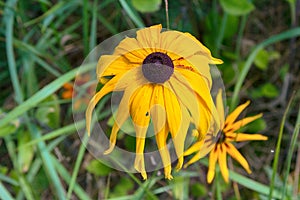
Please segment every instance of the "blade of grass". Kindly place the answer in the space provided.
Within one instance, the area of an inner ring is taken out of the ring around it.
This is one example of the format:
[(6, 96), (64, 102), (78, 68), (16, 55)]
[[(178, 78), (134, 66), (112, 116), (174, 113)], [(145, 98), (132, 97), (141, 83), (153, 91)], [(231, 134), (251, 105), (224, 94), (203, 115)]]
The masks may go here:
[(289, 101), (286, 109), (285, 110), (281, 123), (278, 137), (276, 147), (274, 161), (273, 160), (272, 174), (270, 186), (270, 190), (268, 198), (270, 200), (272, 199), (273, 195), (275, 176), (277, 172), (279, 158), (281, 145), (282, 138), (284, 127), (284, 126), (288, 112), (290, 109), (291, 104), (294, 96), (294, 94), (293, 94)]
[(79, 170), (81, 163), (83, 159), (86, 148), (86, 144), (89, 138), (87, 133), (86, 132), (82, 140), (76, 161), (74, 167), (73, 173), (69, 184), (69, 188), (67, 194), (67, 199), (70, 200), (71, 198), (72, 193), (75, 186), (76, 180)]
[(14, 11), (8, 8), (14, 8), (17, 1), (15, 0), (10, 0), (6, 2), (6, 6), (4, 12), (4, 16), (6, 24), (5, 34), (6, 38), (6, 49), (8, 64), (10, 75), (14, 90), (16, 94), (16, 101), (20, 104), (23, 98), (23, 97), (20, 85), (19, 84), (16, 65), (14, 52), (13, 47), (13, 33), (14, 15)]
[(276, 35), (270, 37), (259, 44), (253, 49), (248, 58), (241, 72), (238, 77), (238, 79), (235, 85), (232, 97), (230, 108), (231, 112), (237, 105), (238, 101), (238, 95), (244, 81), (258, 52), (262, 49), (269, 45), (273, 44), (280, 41), (295, 37), (300, 36), (300, 29), (299, 27), (297, 28), (291, 29)]
[(17, 157), (15, 150), (16, 148), (14, 142), (10, 136), (9, 134), (8, 136), (4, 137), (4, 139), (8, 152), (9, 155), (13, 164), (13, 167), (17, 175), (18, 180), (20, 185), (20, 188), (24, 194), (26, 198), (30, 200), (34, 200), (33, 193), (30, 187), (22, 173), (20, 172), (20, 168), (22, 168), (18, 166)]
[[(77, 159), (76, 159), (74, 168), (70, 182), (67, 195), (67, 199), (70, 199), (76, 182), (76, 180), (83, 157), (86, 149), (86, 145), (89, 138), (87, 133), (85, 132), (84, 136), (81, 142), (80, 148), (78, 154)], [(101, 100), (96, 111), (97, 112), (100, 110), (102, 110), (105, 104), (108, 100), (110, 97), (110, 95), (107, 95)], [(98, 116), (98, 120), (105, 119), (103, 118), (107, 117), (110, 112), (108, 109), (109, 112), (103, 112)], [(93, 125), (94, 121), (94, 119), (92, 123)]]
[[(290, 172), (290, 168), (291, 166), (293, 154), (295, 147), (297, 143), (297, 139), (299, 134), (300, 124), (300, 104), (299, 107), (298, 114), (295, 126), (292, 137), (290, 145), (288, 152), (286, 163), (286, 170), (284, 179), (283, 183), (284, 183), (282, 191), (282, 195), (281, 198), (284, 199), (288, 182), (288, 177)], [(295, 198), (296, 200), (296, 197)]]
[(83, 0), (83, 6), (82, 15), (83, 23), (82, 21), (83, 27), (83, 40), (84, 52), (84, 56), (87, 56), (89, 51), (89, 9), (88, 11), (89, 5), (88, 0)]
[(97, 39), (97, 16), (98, 12), (97, 11), (97, 7), (98, 1), (96, 0), (94, 0), (92, 12), (92, 19), (91, 26), (90, 37), (89, 48), (89, 52), (93, 50), (93, 49), (96, 45)]
[(118, 34), (118, 30), (112, 25), (111, 26), (111, 22), (110, 24), (108, 20), (107, 22), (107, 19), (101, 15), (102, 14), (97, 13), (98, 20), (113, 34)]
[(119, 0), (120, 3), (123, 8), (128, 15), (131, 20), (135, 23), (137, 27), (141, 28), (145, 27), (145, 26), (140, 17), (137, 13), (133, 11), (131, 7), (130, 7), (126, 1), (127, 0)]
[[(47, 149), (47, 147), (44, 141), (40, 141), (37, 145), (43, 164), (43, 167), (45, 171), (48, 176), (49, 181), (54, 187), (54, 191), (56, 195), (56, 198), (63, 200), (65, 199), (65, 194), (64, 190), (54, 166), (52, 162), (51, 161), (51, 157), (50, 153)], [(28, 117), (26, 117), (25, 120), (26, 120), (26, 124), (33, 138), (36, 139), (41, 137), (41, 134), (37, 127), (29, 121)]]
[(4, 175), (5, 174), (0, 174), (0, 181), (2, 181), (10, 184), (14, 186), (19, 186), (19, 184), (16, 180)]
[[(54, 163), (55, 167), (61, 176), (65, 181), (66, 183), (70, 185), (71, 179), (71, 177), (67, 170), (66, 170), (62, 164), (58, 162), (56, 158), (52, 156), (52, 162)], [(75, 183), (74, 187), (74, 191), (75, 193), (79, 198), (80, 199), (85, 200), (89, 200), (90, 198), (82, 188), (76, 183)]]
[(25, 27), (27, 27), (34, 24), (39, 22), (44, 19), (48, 16), (52, 15), (55, 12), (63, 7), (67, 2), (61, 1), (59, 2), (53, 6), (46, 12), (42, 15), (36, 18), (25, 23), (24, 24)]
[(224, 36), (227, 22), (228, 14), (225, 12), (222, 18), (221, 24), (221, 28), (220, 29), (218, 32), (218, 36), (216, 40), (216, 56), (220, 55), (219, 54), (223, 39), (224, 39)]
[[(247, 188), (248, 188), (261, 194), (268, 195), (270, 191), (270, 187), (267, 186), (263, 184), (248, 178), (230, 170), (229, 169), (230, 179), (232, 180)], [(280, 193), (276, 190), (274, 190), (273, 197), (276, 198), (280, 199)]]
[(11, 195), (6, 189), (0, 180), (0, 199), (11, 200), (15, 199), (11, 196)]
[(85, 120), (83, 120), (79, 122), (76, 122), (76, 126), (75, 124), (71, 124), (63, 127), (57, 130), (52, 131), (41, 137), (36, 139), (34, 139), (27, 143), (21, 146), (21, 147), (25, 147), (37, 144), (38, 142), (43, 141), (49, 140), (57, 137), (62, 135), (66, 135), (66, 136), (73, 133), (78, 129), (80, 129), (84, 127), (85, 125)]
[[(21, 104), (8, 113), (4, 118), (0, 120), (0, 127), (1, 127), (8, 124), (9, 122), (23, 114), (30, 109), (34, 107), (40, 102), (55, 92), (60, 88), (67, 82), (68, 82), (73, 79), (76, 75), (78, 71), (77, 67), (69, 72), (61, 76), (41, 89), (31, 97), (29, 98)], [(87, 70), (93, 69), (96, 65), (96, 63), (92, 63), (84, 65), (80, 68), (82, 68), (81, 72), (83, 73), (89, 71)]]

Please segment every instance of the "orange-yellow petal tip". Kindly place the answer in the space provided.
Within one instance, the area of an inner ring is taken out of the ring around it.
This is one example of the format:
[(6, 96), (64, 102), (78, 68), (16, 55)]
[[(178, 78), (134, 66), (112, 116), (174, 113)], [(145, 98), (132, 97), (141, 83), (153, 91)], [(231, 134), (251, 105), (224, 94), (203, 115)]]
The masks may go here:
[(145, 172), (141, 172), (141, 173), (143, 180), (146, 180), (147, 178), (147, 173)]
[(106, 155), (112, 152), (114, 148), (115, 145), (113, 144), (111, 144), (109, 148), (105, 151), (104, 152), (103, 154)]
[(162, 29), (162, 25), (160, 24), (156, 24), (158, 25), (153, 25), (149, 27), (151, 28), (157, 28)]

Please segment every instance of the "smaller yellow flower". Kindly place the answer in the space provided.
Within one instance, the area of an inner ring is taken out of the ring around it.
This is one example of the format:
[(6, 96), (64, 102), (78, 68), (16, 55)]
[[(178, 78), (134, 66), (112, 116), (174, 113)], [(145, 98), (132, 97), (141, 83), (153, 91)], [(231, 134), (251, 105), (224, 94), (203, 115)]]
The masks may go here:
[[(229, 179), (229, 173), (227, 165), (227, 158), (226, 160), (227, 153), (241, 164), (246, 171), (250, 174), (251, 172), (250, 168), (246, 160), (231, 142), (241, 142), (251, 140), (267, 140), (268, 138), (260, 134), (249, 134), (237, 132), (240, 128), (257, 119), (262, 117), (262, 114), (244, 118), (240, 120), (236, 121), (237, 118), (240, 114), (250, 103), (250, 100), (239, 106), (231, 113), (225, 118), (223, 102), (222, 97), (222, 93), (221, 89), (218, 93), (216, 101), (216, 105), (220, 120), (221, 127), (221, 131), (219, 132), (218, 137), (215, 137), (210, 133), (207, 134), (205, 139), (199, 140), (185, 152), (185, 156), (189, 155), (197, 151), (196, 155), (185, 165), (185, 167), (195, 162), (205, 155), (203, 152), (211, 146), (214, 145), (209, 155), (209, 167), (207, 177), (207, 182), (211, 183), (215, 175), (215, 170), (216, 162), (218, 162), (220, 167), (221, 173), (225, 181), (228, 183)], [(201, 148), (197, 147), (197, 143), (201, 143), (201, 142), (205, 144)], [(193, 135), (198, 136), (197, 131)]]

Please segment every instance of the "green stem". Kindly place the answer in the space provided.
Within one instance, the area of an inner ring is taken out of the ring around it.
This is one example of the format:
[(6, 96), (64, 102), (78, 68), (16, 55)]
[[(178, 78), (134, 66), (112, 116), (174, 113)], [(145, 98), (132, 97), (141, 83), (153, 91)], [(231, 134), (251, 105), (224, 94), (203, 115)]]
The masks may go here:
[(221, 26), (221, 28), (218, 35), (216, 43), (216, 53), (218, 57), (220, 50), (222, 42), (224, 38), (225, 30), (227, 22), (228, 16), (227, 12), (226, 14), (225, 12), (224, 15), (222, 19)]
[(165, 0), (165, 4), (166, 18), (167, 29), (170, 29), (169, 18), (168, 5), (168, 0)]
[(290, 99), (286, 109), (283, 116), (280, 127), (278, 138), (276, 146), (275, 155), (272, 169), (272, 174), (270, 186), (270, 191), (268, 199), (271, 200), (272, 198), (272, 194), (274, 189), (274, 185), (275, 177), (277, 171), (279, 158), (281, 144), (284, 127), (284, 126), (288, 112), (290, 108), (294, 95), (290, 98)]
[(240, 53), (241, 45), (243, 34), (246, 24), (248, 16), (249, 15), (246, 15), (242, 16), (242, 18), (240, 28), (238, 32), (236, 47), (236, 50), (235, 54), (237, 59), (240, 60)]
[(291, 141), (290, 147), (288, 153), (286, 162), (287, 164), (284, 180), (284, 183), (282, 191), (282, 199), (284, 199), (287, 185), (288, 179), (289, 174), (292, 160), (293, 154), (297, 141), (298, 135), (299, 135), (300, 123), (300, 105), (299, 103), (299, 107), (297, 119), (294, 130)]

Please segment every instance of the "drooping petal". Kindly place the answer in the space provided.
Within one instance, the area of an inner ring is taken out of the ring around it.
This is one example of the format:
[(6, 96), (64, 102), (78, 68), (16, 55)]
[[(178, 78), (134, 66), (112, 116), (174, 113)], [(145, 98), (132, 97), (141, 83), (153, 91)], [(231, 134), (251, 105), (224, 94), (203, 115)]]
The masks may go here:
[(211, 110), (214, 104), (210, 94), (210, 90), (208, 85), (207, 84), (207, 83), (201, 75), (196, 73), (189, 70), (177, 68), (176, 71), (180, 73), (174, 73), (177, 75), (176, 77), (180, 82), (186, 86), (186, 88), (190, 88), (196, 92), (202, 100), (207, 109)]
[(250, 101), (247, 101), (247, 102), (239, 106), (232, 112), (226, 117), (225, 124), (229, 126), (235, 121), (240, 114), (250, 103)]
[(165, 105), (166, 109), (168, 126), (170, 130), (173, 141), (178, 159), (178, 163), (176, 168), (179, 169), (181, 168), (183, 163), (183, 159), (184, 143), (189, 125), (190, 119), (189, 113), (185, 107), (181, 106), (177, 99), (177, 98), (173, 92), (169, 89), (165, 87), (164, 90)]
[(97, 64), (96, 75), (97, 73), (98, 79), (101, 83), (106, 83), (108, 79), (104, 77), (109, 76), (115, 76), (116, 74), (123, 73), (138, 65), (135, 65), (129, 62), (128, 61), (125, 57), (117, 55), (104, 55), (102, 56), (101, 56)]
[(226, 126), (226, 130), (223, 131), (225, 131), (229, 128), (231, 129), (229, 130), (235, 131), (246, 125), (251, 122), (257, 119), (262, 117), (262, 114), (260, 114), (253, 116), (244, 118), (238, 121), (233, 123), (232, 126), (227, 128)]
[(241, 164), (246, 171), (250, 174), (251, 172), (250, 168), (247, 161), (246, 160), (234, 146), (234, 145), (230, 143), (226, 143), (227, 147), (227, 150), (228, 154)]
[(184, 85), (178, 80), (177, 76), (183, 76), (176, 72), (175, 72), (173, 76), (170, 79), (168, 83), (166, 83), (166, 85), (169, 84), (172, 89), (177, 97), (189, 111), (190, 112), (194, 122), (197, 123), (201, 122), (200, 121), (200, 117), (199, 115), (200, 113), (199, 108), (198, 101), (197, 97), (193, 90), (190, 88), (188, 88)]
[(116, 143), (117, 135), (117, 134), (119, 130), (122, 126), (126, 120), (129, 116), (129, 106), (131, 105), (134, 98), (134, 94), (136, 94), (136, 90), (138, 90), (140, 86), (139, 81), (133, 81), (132, 84), (125, 89), (124, 93), (120, 102), (116, 117), (115, 116), (115, 121), (113, 126), (112, 129), (110, 137), (110, 147), (103, 153), (105, 154), (109, 154), (113, 149)]
[(240, 133), (236, 133), (236, 137), (235, 137), (234, 141), (239, 142), (253, 140), (267, 140), (268, 138), (269, 137), (259, 134), (250, 134)]
[(92, 117), (92, 113), (96, 105), (101, 99), (103, 97), (107, 94), (113, 91), (121, 91), (128, 87), (128, 86), (134, 82), (141, 85), (146, 84), (148, 81), (142, 76), (142, 72), (141, 68), (133, 68), (133, 69), (125, 73), (121, 73), (115, 76), (110, 80), (102, 87), (100, 91), (95, 94), (90, 101), (86, 110), (86, 126), (88, 134), (89, 136), (90, 134), (90, 129)]
[(210, 183), (211, 183), (214, 178), (215, 174), (215, 168), (218, 157), (219, 147), (221, 145), (216, 144), (216, 146), (214, 148), (211, 152), (209, 156), (209, 163), (207, 177), (207, 182)]
[(229, 173), (227, 165), (227, 157), (226, 159), (227, 154), (226, 147), (223, 142), (223, 144), (220, 144), (219, 152), (218, 161), (220, 168), (221, 173), (226, 183), (230, 182), (229, 181)]
[(153, 123), (157, 146), (160, 153), (164, 168), (165, 178), (168, 179), (172, 179), (171, 170), (171, 161), (169, 151), (166, 142), (168, 136), (168, 132), (169, 130), (167, 126), (166, 119), (166, 115), (164, 101), (163, 90), (163, 86), (161, 85), (155, 85), (154, 88), (150, 109), (150, 115)]
[(123, 74), (119, 74), (119, 75), (112, 78), (108, 83), (103, 86), (101, 90), (94, 95), (90, 101), (86, 110), (86, 128), (89, 136), (91, 131), (90, 129), (92, 117), (92, 113), (96, 105), (100, 100), (103, 97), (107, 94), (113, 91), (114, 90), (116, 85), (121, 78)]
[(175, 74), (176, 79), (183, 85), (188, 89), (192, 89), (197, 94), (198, 106), (199, 113), (200, 117), (200, 119), (198, 122), (194, 122), (197, 127), (198, 130), (202, 135), (203, 136), (207, 133), (208, 129), (212, 123), (215, 123), (217, 127), (219, 127), (220, 121), (219, 121), (217, 112), (210, 94), (210, 92), (209, 88), (201, 75), (198, 74), (184, 69), (178, 69), (176, 73)]
[(153, 91), (153, 87), (150, 83), (146, 85), (142, 86), (142, 88), (136, 91), (134, 98), (132, 98), (132, 101), (130, 109), (130, 113), (133, 121), (136, 134), (136, 156), (134, 166), (137, 171), (141, 173), (144, 179), (147, 179), (147, 176), (145, 168), (144, 157), (144, 150), (146, 135), (150, 119), (150, 103)]

